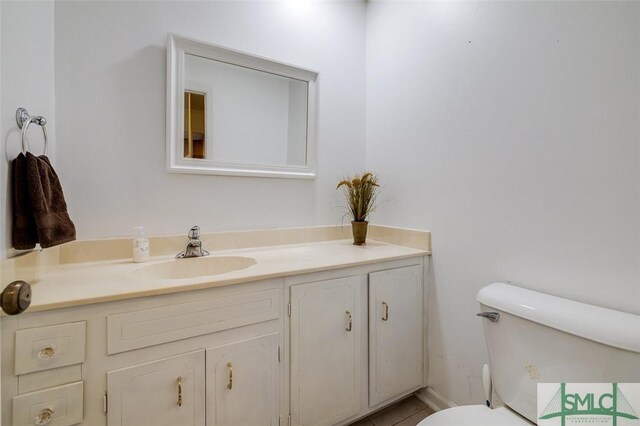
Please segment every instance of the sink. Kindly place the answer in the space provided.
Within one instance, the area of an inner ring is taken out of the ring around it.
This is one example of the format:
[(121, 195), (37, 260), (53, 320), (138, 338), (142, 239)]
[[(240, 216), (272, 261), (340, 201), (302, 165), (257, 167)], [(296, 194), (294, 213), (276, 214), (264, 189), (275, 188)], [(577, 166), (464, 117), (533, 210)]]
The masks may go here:
[(136, 270), (135, 274), (147, 280), (176, 279), (194, 278), (208, 276), (218, 275), (234, 271), (243, 270), (257, 263), (255, 259), (246, 257), (236, 256), (220, 256), (218, 257), (200, 257), (181, 259), (176, 259), (168, 261), (144, 266)]

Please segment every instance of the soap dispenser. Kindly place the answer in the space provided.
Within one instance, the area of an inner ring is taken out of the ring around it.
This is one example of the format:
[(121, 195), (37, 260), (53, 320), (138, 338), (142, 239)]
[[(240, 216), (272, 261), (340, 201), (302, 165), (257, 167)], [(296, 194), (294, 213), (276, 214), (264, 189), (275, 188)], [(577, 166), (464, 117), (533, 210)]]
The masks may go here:
[(133, 251), (133, 261), (136, 263), (140, 263), (145, 262), (149, 260), (149, 239), (145, 235), (144, 228), (142, 226), (134, 228)]

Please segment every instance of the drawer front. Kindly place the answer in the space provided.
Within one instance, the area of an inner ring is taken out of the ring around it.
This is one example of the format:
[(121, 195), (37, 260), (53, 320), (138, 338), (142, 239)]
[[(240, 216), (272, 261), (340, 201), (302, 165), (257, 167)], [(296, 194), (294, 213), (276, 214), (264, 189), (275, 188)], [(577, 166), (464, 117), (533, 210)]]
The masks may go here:
[(46, 370), (18, 376), (18, 394), (28, 393), (79, 381), (82, 381), (82, 364), (73, 365), (62, 367), (51, 370)]
[(17, 375), (82, 363), (85, 358), (86, 321), (20, 330), (16, 331), (15, 360), (15, 374)]
[[(37, 424), (36, 419), (40, 420), (42, 424), (48, 424), (58, 426), (68, 426), (81, 423), (83, 418), (83, 381), (17, 396), (13, 398), (13, 426), (30, 426)], [(46, 422), (48, 418), (50, 419), (48, 423)]]
[(204, 300), (121, 314), (108, 315), (108, 353), (113, 354), (225, 330), (275, 319), (280, 316), (281, 291), (277, 289), (226, 296), (213, 296)]

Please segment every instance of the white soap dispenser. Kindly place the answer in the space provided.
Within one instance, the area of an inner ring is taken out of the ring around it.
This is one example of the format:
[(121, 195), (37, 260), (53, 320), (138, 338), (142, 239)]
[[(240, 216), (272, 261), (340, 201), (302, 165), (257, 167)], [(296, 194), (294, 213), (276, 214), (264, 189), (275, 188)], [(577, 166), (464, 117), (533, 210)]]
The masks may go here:
[(140, 263), (145, 262), (149, 260), (149, 239), (145, 235), (144, 231), (144, 227), (141, 226), (134, 228), (133, 251), (133, 261), (136, 263)]

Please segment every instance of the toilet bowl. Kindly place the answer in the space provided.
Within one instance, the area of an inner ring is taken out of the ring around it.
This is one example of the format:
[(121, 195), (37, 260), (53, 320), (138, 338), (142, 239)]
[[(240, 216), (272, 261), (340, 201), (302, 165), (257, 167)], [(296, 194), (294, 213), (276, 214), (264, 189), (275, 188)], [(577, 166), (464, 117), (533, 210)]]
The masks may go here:
[(539, 382), (556, 383), (601, 383), (640, 382), (640, 316), (577, 302), (501, 283), (494, 283), (480, 290), (477, 299), (481, 306), (486, 344), (488, 350), (491, 380), (495, 394), (505, 403), (505, 407), (492, 409), (482, 405), (459, 406), (439, 411), (420, 422), (419, 426), (530, 426), (537, 423), (537, 386)]
[(466, 406), (460, 406), (437, 412), (421, 421), (417, 426), (517, 426), (532, 426), (534, 424), (524, 419), (507, 408), (503, 407), (495, 409), (491, 409), (483, 405), (470, 405)]

